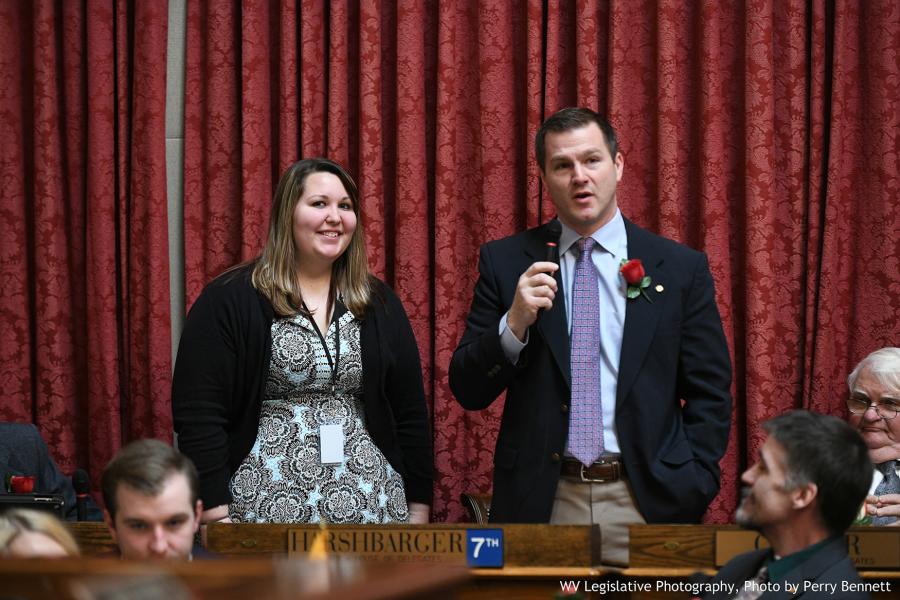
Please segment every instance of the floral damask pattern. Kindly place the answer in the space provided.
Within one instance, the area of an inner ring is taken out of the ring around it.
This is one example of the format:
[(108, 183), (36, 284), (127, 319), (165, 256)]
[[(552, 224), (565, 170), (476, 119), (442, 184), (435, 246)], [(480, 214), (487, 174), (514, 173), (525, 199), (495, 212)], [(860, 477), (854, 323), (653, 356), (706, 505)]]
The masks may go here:
[[(760, 442), (759, 421), (799, 405), (843, 416), (841, 384), (851, 365), (869, 350), (900, 340), (898, 165), (898, 5), (890, 0), (834, 3), (833, 15), (824, 0), (732, 3), (568, 1), (377, 3), (327, 3), (309, 0), (282, 4), (278, 16), (244, 6), (242, 28), (201, 26), (202, 11), (235, 14), (237, 3), (191, 2), (189, 94), (188, 154), (195, 167), (186, 170), (189, 297), (222, 267), (253, 254), (235, 252), (259, 244), (233, 215), (252, 215), (254, 224), (266, 218), (269, 189), (252, 184), (260, 167), (276, 173), (299, 156), (329, 154), (345, 163), (360, 181), (371, 265), (399, 290), (418, 337), (433, 412), (437, 476), (434, 515), (440, 520), (463, 520), (460, 491), (490, 491), (494, 445), (503, 399), (479, 414), (461, 411), (447, 387), (447, 365), (461, 333), (476, 275), (477, 245), (540, 223), (554, 214), (531, 156), (532, 136), (544, 116), (565, 105), (586, 104), (607, 113), (617, 127), (626, 165), (618, 199), (624, 213), (640, 224), (709, 253), (718, 298), (735, 365), (734, 431), (723, 466), (723, 490), (707, 516), (713, 522), (731, 519), (742, 472)], [(272, 129), (250, 139), (240, 123), (247, 119), (272, 122)], [(214, 220), (189, 216), (213, 212), (222, 216)], [(269, 77), (269, 88), (255, 83)]]
[[(272, 325), (272, 357), (256, 440), (249, 454), (232, 477), (233, 500), (230, 506), (230, 517), (236, 522), (377, 523), (406, 522), (408, 515), (403, 479), (392, 467), (366, 430), (363, 402), (359, 395), (362, 388), (362, 362), (359, 321), (346, 311), (324, 334), (330, 356), (326, 352), (308, 319), (301, 315), (275, 321)], [(321, 445), (321, 426), (341, 425), (345, 459), (335, 464), (323, 464), (319, 452)], [(330, 355), (337, 357), (336, 343), (341, 345), (334, 379)], [(335, 328), (339, 322), (341, 336), (338, 342)]]
[[(554, 214), (531, 156), (532, 136), (544, 116), (565, 105), (586, 104), (607, 113), (618, 129), (626, 167), (618, 198), (624, 213), (637, 223), (708, 252), (735, 367), (733, 435), (723, 466), (723, 490), (707, 517), (714, 521), (730, 520), (737, 497), (738, 476), (761, 442), (759, 421), (799, 405), (840, 415), (845, 374), (865, 353), (900, 340), (900, 228), (898, 168), (900, 7), (894, 0), (748, 0), (744, 2), (682, 2), (589, 0), (488, 2), (371, 2), (188, 0), (184, 193), (185, 261), (189, 303), (220, 270), (256, 254), (263, 242), (273, 184), (285, 166), (302, 156), (329, 155), (345, 163), (361, 184), (367, 241), (374, 269), (399, 291), (418, 337), (433, 415), (437, 472), (434, 515), (440, 520), (461, 520), (460, 491), (490, 491), (493, 451), (502, 400), (484, 412), (468, 415), (457, 406), (447, 386), (447, 367), (468, 310), (479, 243), (540, 223)], [(0, 417), (37, 421), (66, 469), (89, 459), (95, 477), (122, 423), (140, 433), (167, 431), (168, 322), (166, 294), (163, 163), (158, 135), (162, 131), (165, 3), (69, 2), (10, 0), (0, 4), (0, 281)]]
[(64, 473), (86, 467), (97, 486), (104, 465), (123, 442), (140, 437), (171, 439), (172, 420), (169, 399), (171, 360), (165, 165), (165, 65), (168, 14), (166, 2), (11, 0), (0, 2), (0, 283), (0, 420), (35, 421)]

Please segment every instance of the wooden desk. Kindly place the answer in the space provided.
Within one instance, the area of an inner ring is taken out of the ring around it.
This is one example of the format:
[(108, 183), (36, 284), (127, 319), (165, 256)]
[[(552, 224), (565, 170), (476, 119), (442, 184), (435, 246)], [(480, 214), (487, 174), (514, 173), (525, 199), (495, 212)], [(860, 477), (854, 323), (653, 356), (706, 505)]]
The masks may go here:
[(66, 522), (67, 527), (75, 539), (83, 555), (88, 556), (106, 555), (118, 552), (118, 547), (112, 539), (105, 523), (101, 522)]
[[(630, 567), (622, 574), (637, 579), (686, 578), (698, 570), (712, 575), (726, 562), (736, 554), (766, 545), (765, 539), (757, 534), (742, 529), (735, 525), (638, 525), (630, 527)], [(900, 528), (886, 527), (859, 527), (848, 530), (848, 551), (864, 581), (885, 584), (889, 591), (872, 593), (872, 598), (900, 598), (900, 568), (885, 568), (884, 564), (900, 565)], [(729, 548), (716, 548), (723, 539), (722, 533), (741, 533), (742, 543), (730, 543)], [(859, 541), (870, 538), (869, 547)]]
[[(745, 530), (735, 525), (636, 525), (630, 527), (630, 568), (716, 569), (737, 554), (754, 549), (767, 546), (766, 540), (758, 533)], [(847, 531), (848, 552), (862, 574), (869, 571), (900, 573), (900, 528), (890, 527), (855, 527)]]
[[(599, 529), (595, 526), (555, 526), (539, 524), (512, 524), (502, 526), (504, 538), (504, 564), (508, 567), (578, 567), (589, 568), (600, 563)], [(292, 530), (306, 532), (312, 537), (319, 532), (318, 526), (289, 524), (210, 524), (207, 533), (209, 550), (214, 553), (232, 556), (242, 556), (264, 554), (283, 554), (288, 552), (288, 532)], [(499, 527), (464, 524), (433, 523), (422, 525), (382, 525), (374, 528), (342, 525), (332, 525), (327, 528), (329, 539), (327, 549), (333, 553), (340, 553), (343, 546), (340, 541), (342, 533), (362, 530), (384, 532), (385, 537), (402, 532), (414, 535), (418, 532), (447, 532), (463, 540), (462, 552), (433, 552), (429, 558), (429, 562), (450, 562), (465, 565), (464, 539), (467, 530), (494, 529)], [(425, 553), (412, 551), (380, 555), (384, 561), (414, 561)]]
[[(470, 599), (527, 598), (551, 599), (560, 589), (559, 582), (563, 579), (597, 579), (606, 573), (594, 567), (600, 560), (599, 529), (595, 526), (518, 525), (504, 525), (505, 567), (501, 569), (470, 569), (471, 578), (458, 597)], [(288, 531), (302, 530), (318, 534), (318, 527), (294, 525), (211, 524), (208, 529), (208, 546), (211, 552), (232, 557), (252, 557), (282, 555), (288, 551)], [(104, 526), (93, 523), (70, 524), (71, 530), (85, 553), (107, 552), (115, 547)], [(479, 528), (471, 524), (437, 524), (379, 527), (380, 531), (416, 531), (436, 529), (464, 534), (466, 530)], [(466, 564), (464, 554), (444, 557), (444, 563)], [(386, 561), (416, 560), (415, 556), (399, 556), (395, 554), (381, 557)], [(334, 525), (327, 529), (334, 534), (346, 531), (349, 527)]]
[[(506, 567), (550, 567), (590, 569), (601, 563), (599, 529), (595, 526), (555, 526), (539, 524), (512, 524), (500, 526), (504, 533)], [(282, 555), (288, 553), (288, 531), (300, 530), (316, 534), (319, 530), (318, 526), (289, 524), (229, 524), (213, 523), (208, 528), (208, 549), (215, 554), (233, 557), (243, 557), (265, 555)], [(103, 523), (69, 523), (68, 527), (85, 555), (90, 556), (115, 552), (116, 546)], [(463, 533), (471, 529), (497, 527), (468, 524), (433, 523), (424, 525), (387, 525), (376, 528), (385, 532), (433, 530)], [(353, 526), (332, 525), (326, 530), (333, 534), (357, 528)], [(464, 563), (457, 554), (443, 561), (428, 561)], [(494, 572), (485, 568), (484, 572)]]
[(138, 563), (112, 559), (88, 558), (53, 560), (0, 560), (0, 578), (3, 596), (31, 599), (57, 598), (67, 600), (140, 597), (145, 600), (178, 600), (190, 598), (221, 600), (259, 598), (319, 600), (326, 598), (357, 598), (371, 600), (418, 598), (455, 598), (457, 591), (469, 576), (464, 568), (447, 565), (366, 565), (350, 558), (321, 561), (274, 559), (270, 558), (229, 559), (165, 563)]
[[(623, 570), (599, 568), (599, 532), (590, 526), (503, 525), (505, 540), (505, 567), (501, 569), (469, 569), (471, 579), (459, 593), (460, 599), (548, 599), (560, 592), (560, 581), (613, 585), (640, 584), (645, 591), (590, 593), (585, 598), (688, 599), (688, 593), (656, 592), (656, 581), (685, 582), (697, 571), (713, 574), (719, 569), (716, 563), (716, 532), (741, 530), (734, 525), (646, 525), (633, 527), (631, 534), (631, 567)], [(288, 530), (303, 526), (289, 525), (245, 525), (213, 524), (209, 529), (211, 550), (229, 556), (283, 555), (287, 550)], [(102, 524), (71, 524), (72, 530), (85, 552), (106, 551), (114, 546)], [(890, 582), (892, 593), (873, 593), (874, 598), (900, 598), (900, 570), (860, 565), (858, 570), (865, 581)], [(443, 528), (456, 531), (477, 528), (470, 524), (430, 524), (410, 527), (393, 526), (402, 530)], [(857, 533), (886, 532), (900, 546), (900, 528), (861, 528), (850, 530), (849, 535)], [(340, 526), (332, 526), (330, 530), (340, 531)], [(646, 592), (647, 583), (654, 589)]]

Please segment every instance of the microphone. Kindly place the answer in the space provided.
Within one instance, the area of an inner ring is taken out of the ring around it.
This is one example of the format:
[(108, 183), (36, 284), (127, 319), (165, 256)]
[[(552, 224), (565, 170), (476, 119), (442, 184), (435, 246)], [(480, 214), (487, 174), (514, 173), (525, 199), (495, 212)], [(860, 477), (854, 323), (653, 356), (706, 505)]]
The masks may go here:
[[(545, 238), (545, 245), (546, 253), (545, 260), (559, 265), (560, 258), (558, 245), (562, 231), (561, 224), (558, 219), (553, 219), (545, 224), (544, 232)], [(538, 312), (537, 319), (539, 320), (546, 309), (541, 308)], [(554, 277), (558, 280), (558, 271)]]
[(90, 478), (88, 473), (82, 469), (77, 469), (72, 476), (72, 481), (76, 494), (77, 521), (81, 522), (87, 520), (87, 499), (90, 493)]
[(559, 250), (558, 246), (561, 233), (561, 224), (557, 219), (553, 219), (546, 224), (545, 231), (546, 261), (559, 265)]

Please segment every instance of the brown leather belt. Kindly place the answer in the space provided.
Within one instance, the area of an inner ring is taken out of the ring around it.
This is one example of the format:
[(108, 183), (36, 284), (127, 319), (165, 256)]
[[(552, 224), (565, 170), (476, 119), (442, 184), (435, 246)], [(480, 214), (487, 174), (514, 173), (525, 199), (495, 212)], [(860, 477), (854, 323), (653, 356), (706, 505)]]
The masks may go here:
[(624, 466), (619, 460), (599, 460), (589, 466), (584, 466), (581, 462), (576, 459), (570, 458), (563, 458), (561, 465), (561, 476), (571, 478), (588, 483), (610, 483), (623, 479), (625, 475)]

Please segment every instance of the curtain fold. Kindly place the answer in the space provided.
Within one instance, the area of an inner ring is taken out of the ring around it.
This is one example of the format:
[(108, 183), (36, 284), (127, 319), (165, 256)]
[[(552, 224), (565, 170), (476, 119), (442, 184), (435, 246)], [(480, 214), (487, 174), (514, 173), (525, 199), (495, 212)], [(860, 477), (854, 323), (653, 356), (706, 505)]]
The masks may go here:
[[(708, 253), (735, 368), (733, 430), (723, 465), (723, 489), (706, 518), (717, 523), (732, 519), (742, 469), (754, 459), (761, 438), (760, 421), (798, 406), (844, 416), (845, 375), (864, 354), (900, 340), (900, 159), (900, 6), (891, 0), (747, 0), (735, 3), (686, 3), (675, 0), (460, 2), (349, 2), (334, 0), (187, 0), (184, 208), (187, 301), (190, 306), (205, 283), (228, 266), (257, 255), (264, 241), (273, 186), (285, 166), (302, 157), (327, 155), (346, 165), (360, 184), (371, 266), (400, 293), (419, 342), (433, 420), (437, 473), (434, 514), (438, 520), (462, 520), (461, 491), (490, 491), (494, 447), (503, 400), (479, 414), (460, 410), (447, 386), (447, 366), (462, 331), (475, 279), (478, 244), (539, 224), (554, 215), (532, 157), (533, 134), (543, 118), (565, 105), (586, 105), (606, 113), (618, 130), (626, 167), (618, 198), (624, 214), (639, 224)], [(1, 419), (36, 422), (64, 470), (88, 466), (94, 481), (120, 443), (136, 437), (170, 438), (170, 347), (164, 134), (167, 3), (120, 0), (73, 2), (9, 0), (0, 4), (0, 282)]]
[(0, 226), (0, 279), (3, 289), (0, 312), (0, 379), (4, 401), (0, 405), (0, 420), (36, 422), (63, 472), (86, 467), (96, 488), (105, 463), (123, 442), (142, 436), (171, 440), (170, 379), (171, 360), (165, 166), (165, 59), (168, 16), (166, 2), (89, 1), (76, 3), (26, 0), (0, 3), (0, 107), (2, 200)]
[(626, 169), (618, 199), (625, 215), (645, 227), (708, 252), (735, 367), (735, 423), (723, 466), (723, 490), (706, 517), (715, 522), (731, 520), (737, 499), (740, 473), (756, 455), (762, 419), (800, 406), (843, 416), (843, 378), (861, 356), (900, 338), (897, 186), (899, 9), (892, 1), (802, 0), (747, 0), (741, 3), (568, 1), (361, 3), (310, 1), (270, 3), (189, 1), (185, 204), (188, 301), (223, 268), (256, 255), (262, 244), (272, 188), (283, 167), (301, 157), (325, 154), (345, 164), (360, 183), (368, 247), (374, 271), (397, 289), (410, 315), (420, 346), (433, 418), (437, 473), (434, 513), (438, 520), (463, 520), (460, 492), (490, 490), (494, 447), (503, 400), (477, 414), (459, 409), (447, 386), (447, 366), (462, 331), (476, 275), (478, 244), (542, 223), (554, 214), (532, 158), (533, 134), (544, 117), (567, 105), (587, 105), (608, 114), (619, 132)]
[(815, 293), (810, 295), (810, 364), (803, 380), (803, 403), (822, 411), (836, 388), (844, 392), (848, 370), (861, 356), (883, 345), (900, 346), (900, 209), (900, 19), (900, 4), (893, 2), (835, 2), (833, 20), (828, 19), (829, 4), (819, 11), (825, 14), (824, 90), (822, 106), (821, 171), (815, 179), (818, 203), (816, 247), (809, 247), (820, 259), (810, 269)]

